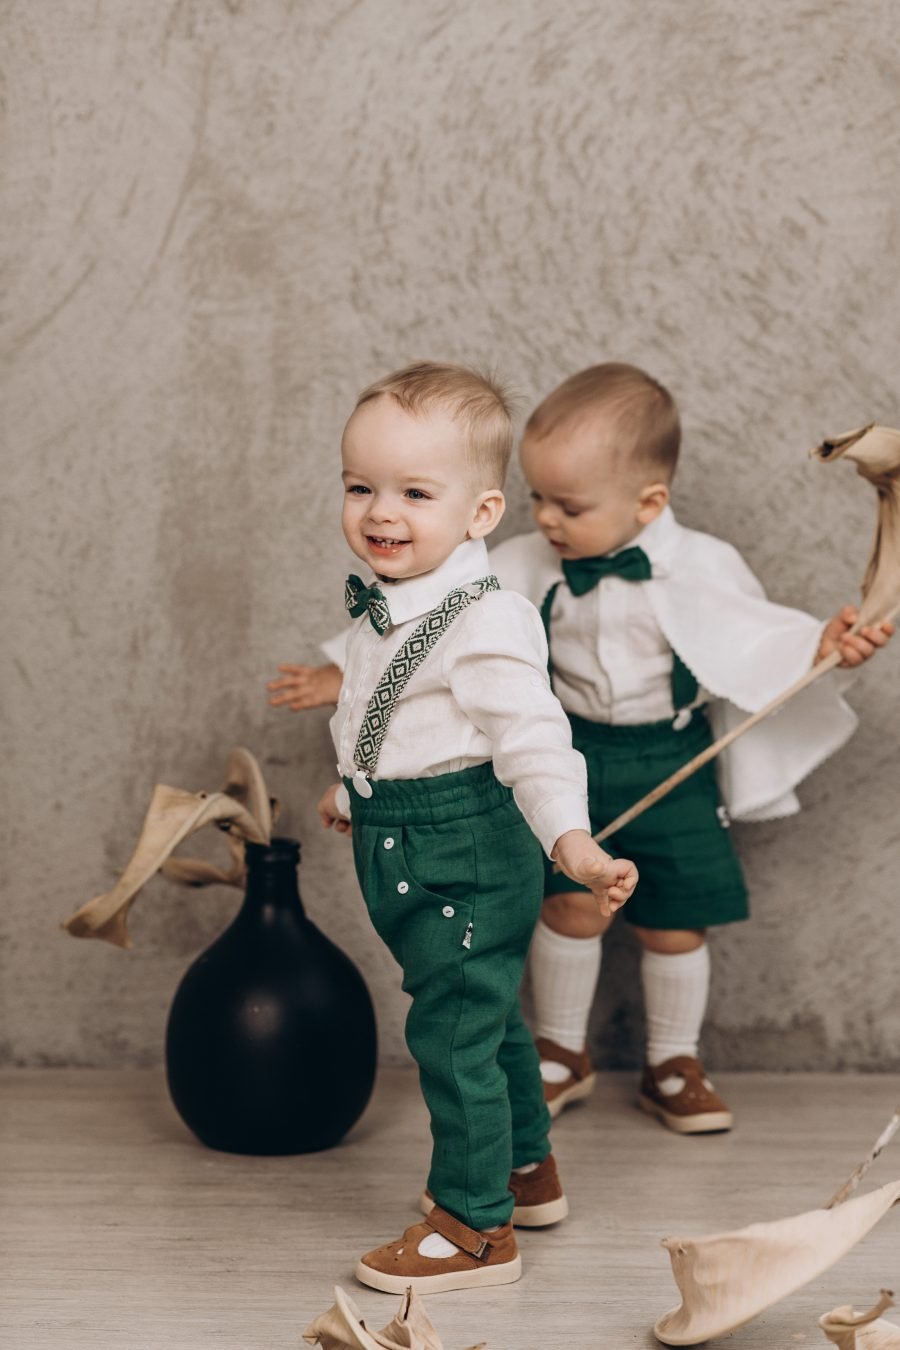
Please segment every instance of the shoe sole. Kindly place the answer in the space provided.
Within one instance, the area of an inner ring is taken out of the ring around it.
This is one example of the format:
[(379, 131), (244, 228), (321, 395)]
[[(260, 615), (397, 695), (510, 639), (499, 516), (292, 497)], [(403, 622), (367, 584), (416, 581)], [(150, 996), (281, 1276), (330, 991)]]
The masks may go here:
[(699, 1134), (719, 1132), (726, 1132), (732, 1128), (734, 1121), (732, 1113), (728, 1111), (708, 1112), (691, 1116), (679, 1116), (669, 1112), (651, 1098), (643, 1094), (638, 1095), (637, 1104), (640, 1109), (659, 1120), (672, 1131), (679, 1134)]
[(379, 1271), (367, 1266), (360, 1260), (354, 1273), (358, 1282), (384, 1293), (403, 1294), (409, 1287), (421, 1295), (474, 1287), (483, 1287), (513, 1283), (521, 1279), (522, 1269), (521, 1255), (517, 1255), (512, 1261), (492, 1266), (428, 1276), (395, 1275)]
[(555, 1118), (570, 1104), (585, 1099), (591, 1095), (596, 1081), (596, 1075), (592, 1073), (577, 1082), (547, 1103), (548, 1108), (551, 1118)]
[[(569, 1210), (567, 1197), (564, 1195), (554, 1200), (531, 1206), (518, 1206), (513, 1209), (511, 1220), (515, 1227), (532, 1228), (549, 1226), (560, 1222), (568, 1216)], [(421, 1212), (427, 1216), (434, 1204), (434, 1200), (423, 1191), (419, 1203)]]

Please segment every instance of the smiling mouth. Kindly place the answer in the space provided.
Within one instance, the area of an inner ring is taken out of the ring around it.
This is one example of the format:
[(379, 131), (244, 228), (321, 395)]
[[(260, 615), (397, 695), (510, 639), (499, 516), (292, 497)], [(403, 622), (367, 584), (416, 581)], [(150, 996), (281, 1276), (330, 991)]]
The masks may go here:
[(404, 546), (411, 541), (403, 539), (396, 539), (379, 536), (365, 535), (369, 545), (380, 551), (394, 551)]

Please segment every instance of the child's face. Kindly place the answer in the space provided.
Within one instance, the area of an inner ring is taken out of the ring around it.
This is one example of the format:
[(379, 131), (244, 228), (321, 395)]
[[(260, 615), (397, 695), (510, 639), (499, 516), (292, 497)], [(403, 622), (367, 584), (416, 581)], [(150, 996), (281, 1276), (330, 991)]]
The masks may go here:
[(442, 564), (464, 539), (484, 536), (498, 523), (504, 507), (503, 492), (483, 489), (469, 464), (462, 429), (450, 414), (440, 409), (414, 416), (404, 410), (394, 398), (384, 394), (360, 406), (349, 419), (342, 440), (344, 496), (342, 527), (351, 550), (383, 578), (400, 579), (425, 573)]
[(669, 494), (663, 485), (653, 485), (657, 492), (652, 504), (647, 500), (652, 488), (637, 484), (633, 477), (616, 470), (621, 458), (616, 454), (614, 421), (596, 413), (576, 421), (565, 422), (539, 440), (526, 434), (521, 447), (521, 464), (531, 490), (533, 516), (542, 533), (564, 559), (600, 556), (625, 546), (664, 506)]

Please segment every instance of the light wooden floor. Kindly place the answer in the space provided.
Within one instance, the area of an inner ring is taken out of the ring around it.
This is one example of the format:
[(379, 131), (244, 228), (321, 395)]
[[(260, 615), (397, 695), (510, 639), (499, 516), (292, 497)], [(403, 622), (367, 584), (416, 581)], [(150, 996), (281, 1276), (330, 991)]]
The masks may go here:
[[(173, 1113), (158, 1072), (30, 1071), (1, 1073), (0, 1198), (0, 1346), (16, 1350), (297, 1350), (301, 1328), (332, 1301), (332, 1284), (343, 1284), (374, 1328), (388, 1322), (399, 1300), (357, 1287), (351, 1275), (356, 1256), (416, 1220), (414, 1202), (425, 1175), (428, 1143), (415, 1077), (403, 1069), (383, 1072), (370, 1111), (345, 1144), (327, 1154), (258, 1160), (209, 1152), (196, 1143)], [(655, 1317), (677, 1301), (661, 1236), (716, 1231), (819, 1206), (863, 1155), (894, 1107), (899, 1084), (891, 1077), (818, 1075), (720, 1075), (717, 1081), (738, 1115), (739, 1126), (730, 1136), (678, 1139), (632, 1108), (633, 1075), (604, 1074), (593, 1102), (565, 1113), (555, 1128), (555, 1148), (573, 1207), (569, 1221), (555, 1230), (521, 1234), (526, 1276), (514, 1287), (430, 1297), (429, 1310), (448, 1350), (487, 1340), (488, 1350), (608, 1350), (656, 1346), (650, 1330)], [(896, 1210), (832, 1271), (729, 1339), (730, 1347), (828, 1347), (815, 1322), (820, 1313), (843, 1301), (867, 1304), (882, 1286), (900, 1286), (900, 1211)], [(872, 1168), (872, 1186), (900, 1174), (900, 1141)]]

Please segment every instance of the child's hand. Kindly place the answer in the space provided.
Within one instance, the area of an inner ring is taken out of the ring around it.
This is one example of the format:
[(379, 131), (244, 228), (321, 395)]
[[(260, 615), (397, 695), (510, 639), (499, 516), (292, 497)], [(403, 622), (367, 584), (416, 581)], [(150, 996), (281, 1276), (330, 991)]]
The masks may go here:
[(609, 917), (630, 898), (639, 879), (636, 865), (627, 859), (613, 859), (584, 830), (572, 830), (560, 837), (553, 850), (553, 856), (563, 870), (571, 879), (589, 887), (597, 898), (601, 914)]
[(317, 806), (317, 810), (324, 828), (334, 827), (338, 833), (350, 833), (351, 823), (346, 810), (340, 802), (339, 795), (347, 792), (342, 783), (335, 783), (327, 789), (321, 798)]
[(278, 670), (286, 673), (280, 678), (268, 682), (267, 687), (270, 691), (282, 691), (269, 698), (270, 706), (277, 707), (287, 704), (294, 711), (336, 704), (342, 683), (342, 672), (336, 665), (310, 666), (287, 664), (280, 664)]
[(847, 605), (826, 624), (814, 664), (839, 650), (842, 658), (839, 664), (841, 668), (858, 667), (871, 657), (877, 649), (885, 646), (895, 631), (895, 626), (889, 622), (876, 626), (863, 627), (857, 635), (848, 633), (858, 618), (858, 611), (853, 605)]

